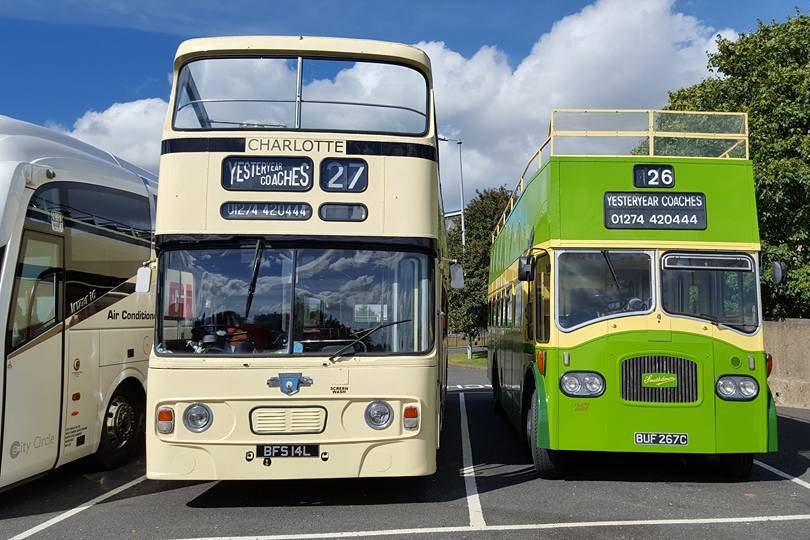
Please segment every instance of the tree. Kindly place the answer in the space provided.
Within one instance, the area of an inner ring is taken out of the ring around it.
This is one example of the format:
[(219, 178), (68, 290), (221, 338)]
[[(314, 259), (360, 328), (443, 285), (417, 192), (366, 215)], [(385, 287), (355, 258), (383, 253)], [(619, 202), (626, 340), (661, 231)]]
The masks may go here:
[[(747, 112), (749, 117), (750, 155), (753, 162), (761, 239), (763, 246), (763, 310), (767, 317), (810, 317), (810, 178), (810, 17), (797, 10), (795, 16), (782, 23), (759, 24), (755, 32), (741, 35), (734, 41), (717, 36), (718, 52), (709, 55), (709, 69), (716, 75), (690, 87), (671, 92), (667, 108), (675, 110), (739, 111)], [(789, 280), (786, 286), (774, 286), (771, 282), (770, 261), (787, 261), (789, 269)]]
[(467, 337), (468, 358), (471, 354), (472, 339), (478, 335), (481, 329), (487, 327), (487, 293), (491, 235), (498, 220), (509, 199), (509, 193), (503, 186), (476, 192), (476, 196), (469, 202), (464, 212), (466, 231), (466, 249), (462, 249), (460, 227), (455, 227), (448, 231), (448, 238), (450, 257), (458, 260), (463, 266), (465, 277), (465, 288), (451, 291), (448, 296), (449, 306), (449, 325), (452, 331), (464, 333)]

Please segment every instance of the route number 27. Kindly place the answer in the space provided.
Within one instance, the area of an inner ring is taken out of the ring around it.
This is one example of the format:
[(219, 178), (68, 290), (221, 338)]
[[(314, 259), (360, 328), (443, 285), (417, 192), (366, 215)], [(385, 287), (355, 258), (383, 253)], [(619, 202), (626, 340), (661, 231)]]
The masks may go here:
[(368, 168), (366, 162), (361, 159), (326, 159), (321, 163), (320, 186), (324, 191), (333, 192), (361, 192), (365, 191), (368, 185)]
[(641, 188), (671, 188), (675, 186), (675, 179), (674, 170), (671, 165), (635, 165), (633, 171), (634, 186)]

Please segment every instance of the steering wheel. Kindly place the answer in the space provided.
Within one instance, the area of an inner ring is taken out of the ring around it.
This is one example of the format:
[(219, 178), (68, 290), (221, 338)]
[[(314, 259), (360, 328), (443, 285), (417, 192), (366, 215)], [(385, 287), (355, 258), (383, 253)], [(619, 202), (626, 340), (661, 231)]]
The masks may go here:
[(236, 326), (232, 324), (199, 324), (194, 328), (200, 328), (225, 329), (224, 335), (220, 336), (215, 332), (220, 337), (231, 339), (236, 336), (248, 336), (248, 341), (254, 342), (255, 335), (252, 330), (245, 328)]

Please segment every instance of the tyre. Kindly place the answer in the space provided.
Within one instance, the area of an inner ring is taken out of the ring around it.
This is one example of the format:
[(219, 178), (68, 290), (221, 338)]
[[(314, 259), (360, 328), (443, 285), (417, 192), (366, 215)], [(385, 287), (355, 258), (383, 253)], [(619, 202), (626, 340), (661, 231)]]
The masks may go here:
[(101, 439), (96, 455), (96, 460), (101, 467), (107, 469), (116, 468), (131, 460), (142, 450), (145, 432), (144, 417), (144, 402), (139, 394), (127, 386), (116, 389), (107, 408), (102, 426)]
[(719, 456), (720, 460), (721, 469), (725, 476), (741, 479), (748, 478), (751, 473), (753, 462), (753, 454), (747, 453), (741, 454), (722, 454)]
[(564, 473), (564, 469), (562, 457), (557, 451), (537, 447), (537, 400), (536, 391), (533, 389), (530, 407), (527, 415), (526, 430), (526, 434), (536, 474), (541, 478), (548, 479), (557, 479), (562, 477)]

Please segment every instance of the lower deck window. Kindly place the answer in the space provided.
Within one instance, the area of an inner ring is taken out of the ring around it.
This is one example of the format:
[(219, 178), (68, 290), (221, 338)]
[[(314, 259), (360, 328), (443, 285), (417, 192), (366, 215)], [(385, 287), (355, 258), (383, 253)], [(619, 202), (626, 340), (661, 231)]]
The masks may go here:
[(429, 256), (415, 252), (331, 249), (277, 249), (259, 245), (228, 248), (167, 251), (160, 258), (162, 278), (158, 351), (163, 353), (221, 355), (247, 354), (264, 355), (308, 354), (331, 355), (348, 346), (351, 354), (365, 355), (400, 354), (426, 352), (432, 348), (432, 274)]
[(557, 309), (559, 326), (566, 331), (596, 320), (635, 313), (645, 313), (653, 308), (652, 255), (646, 252), (637, 252), (613, 250), (599, 251), (568, 251), (560, 253), (558, 260), (558, 304)]

